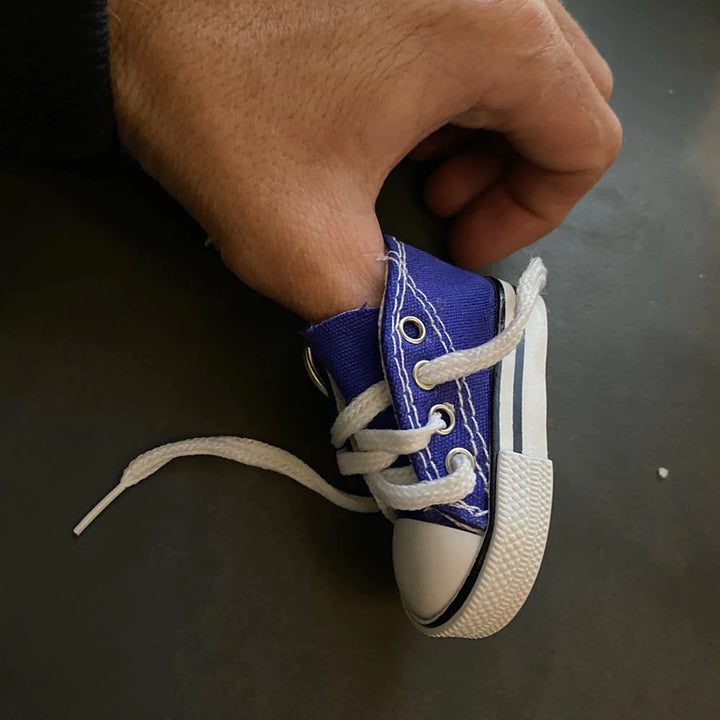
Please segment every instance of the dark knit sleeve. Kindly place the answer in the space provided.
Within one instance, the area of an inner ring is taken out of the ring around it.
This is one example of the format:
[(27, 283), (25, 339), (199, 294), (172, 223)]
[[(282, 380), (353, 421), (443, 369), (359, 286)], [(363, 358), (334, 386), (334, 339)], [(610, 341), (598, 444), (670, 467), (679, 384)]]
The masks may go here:
[(0, 24), (0, 153), (46, 161), (83, 159), (108, 151), (114, 143), (114, 124), (109, 69), (109, 53), (106, 0), (21, 0), (6, 4)]

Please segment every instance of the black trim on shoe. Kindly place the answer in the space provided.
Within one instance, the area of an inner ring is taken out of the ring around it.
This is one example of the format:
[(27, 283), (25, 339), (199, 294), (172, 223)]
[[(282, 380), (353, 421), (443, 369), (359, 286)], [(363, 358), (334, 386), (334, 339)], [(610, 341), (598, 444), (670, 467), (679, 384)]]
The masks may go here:
[(514, 381), (513, 388), (513, 450), (517, 453), (522, 453), (523, 449), (523, 444), (522, 440), (523, 434), (523, 413), (522, 392), (524, 365), (525, 333), (522, 338), (515, 351)]

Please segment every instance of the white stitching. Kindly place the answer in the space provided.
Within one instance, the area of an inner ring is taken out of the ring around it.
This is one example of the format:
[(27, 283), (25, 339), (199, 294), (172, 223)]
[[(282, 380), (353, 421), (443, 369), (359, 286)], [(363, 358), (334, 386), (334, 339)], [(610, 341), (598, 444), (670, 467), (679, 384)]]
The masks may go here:
[(458, 519), (451, 516), (441, 511), (436, 508), (437, 512), (444, 518), (455, 526), (472, 532), (477, 534), (478, 529), (471, 526), (458, 520)]
[[(445, 352), (448, 352), (448, 348), (443, 339), (442, 335), (435, 324), (432, 316), (428, 311), (424, 303), (417, 293), (417, 287), (413, 278), (409, 275), (406, 258), (406, 251), (404, 245), (400, 245), (400, 250), (398, 264), (399, 269), (405, 281), (410, 288), (414, 296), (423, 308), (429, 320), (432, 327), (439, 339)], [(463, 423), (472, 441), (472, 431), (468, 425), (463, 402), (461, 396), (458, 394), (460, 401), (460, 407), (463, 418)], [(430, 453), (431, 462), (435, 468), (434, 461)], [(477, 452), (477, 447), (473, 444), (475, 452)], [(459, 391), (460, 389), (459, 384), (455, 381)], [(439, 478), (439, 472), (436, 467), (436, 471)]]
[[(450, 351), (443, 338), (442, 334), (436, 325), (425, 303), (418, 293), (422, 296), (433, 311), (444, 332), (450, 346), (450, 350), (454, 350), (451, 338), (436, 308), (426, 295), (416, 284), (405, 268), (405, 274), (409, 280), (411, 290), (428, 315), (432, 326), (446, 352)], [(471, 408), (473, 423), (482, 442), (486, 461), (487, 470), (489, 471), (489, 457), (485, 440), (480, 432), (475, 413), (475, 408), (469, 387), (464, 377), (462, 381), (468, 397), (468, 402)], [(470, 437), (476, 457), (478, 450), (474, 435), (468, 424), (460, 385), (460, 381), (456, 381), (463, 423)], [(478, 466), (478, 472), (482, 479), (486, 491), (488, 484), (486, 475)]]
[(483, 510), (476, 506), (468, 504), (463, 500), (459, 500), (461, 501), (456, 501), (453, 505), (460, 508), (465, 510), (475, 517), (481, 517), (487, 515), (489, 511), (487, 509)]
[[(388, 259), (396, 264), (399, 273), (399, 277), (403, 282), (403, 292), (398, 309), (398, 319), (394, 321), (392, 329), (394, 343), (399, 330), (399, 317), (404, 301), (405, 290), (408, 286), (407, 279), (407, 273), (403, 271), (405, 267), (400, 254), (404, 248), (402, 244), (398, 242), (399, 252), (393, 251), (388, 251)], [(402, 369), (407, 379), (407, 388), (411, 396), (413, 411), (416, 423), (419, 427), (420, 422), (412, 393), (409, 376), (405, 366), (402, 342), (400, 342), (400, 350), (403, 360), (402, 365)], [(428, 461), (433, 468), (436, 478), (440, 478), (440, 473), (433, 459), (429, 448), (425, 448), (420, 454), (426, 472), (428, 472)], [(397, 256), (393, 258), (393, 253)]]
[[(489, 454), (486, 442), (479, 428), (476, 415), (476, 410), (466, 378), (461, 379), (468, 396), (468, 402), (471, 408), (473, 424), (480, 439), (482, 444), (485, 457), (487, 470), (489, 471)], [(443, 321), (434, 305), (423, 291), (415, 285), (414, 279), (410, 276), (410, 281), (414, 287), (411, 288), (416, 296), (419, 292), (425, 299), (434, 312), (437, 319), (444, 332), (450, 347), (451, 352), (455, 350), (452, 340)], [(472, 440), (475, 453), (477, 454), (477, 447), (475, 443), (472, 431), (466, 426)], [(485, 473), (479, 470), (481, 476), (486, 488), (488, 483)], [(443, 347), (447, 350), (447, 346), (443, 343)], [(459, 385), (460, 381), (456, 381), (459, 390)], [(462, 396), (460, 396), (461, 400), (461, 410), (462, 408)]]
[[(414, 283), (414, 279), (410, 278), (411, 281), (418, 293), (422, 295), (432, 309), (440, 325), (444, 332), (450, 347), (450, 351), (455, 351), (454, 345), (445, 325), (437, 309), (427, 296), (422, 289), (418, 288)], [(468, 395), (468, 400), (472, 410), (472, 419), (478, 435), (482, 441), (485, 456), (489, 461), (489, 454), (483, 437), (480, 431), (476, 416), (476, 412), (471, 392), (467, 383), (466, 378), (460, 378)]]
[[(403, 284), (403, 293), (399, 303), (398, 302), (400, 283), (396, 283), (396, 288), (391, 315), (391, 333), (393, 345), (393, 355), (402, 387), (402, 393), (408, 415), (410, 415), (411, 407), (415, 419), (416, 427), (419, 427), (419, 419), (413, 396), (409, 378), (404, 360), (404, 350), (401, 342), (398, 349), (398, 336), (397, 329), (399, 326), (399, 315), (404, 300), (405, 290), (407, 286), (406, 280)], [(419, 454), (426, 472), (428, 471), (427, 461), (423, 453)], [(431, 459), (429, 451), (426, 451), (431, 462), (437, 474), (437, 469)], [(388, 251), (388, 259), (393, 260), (392, 255), (394, 251)]]
[[(486, 495), (489, 491), (487, 475), (490, 470), (490, 465), (487, 447), (484, 437), (480, 432), (475, 413), (475, 408), (470, 390), (465, 378), (461, 378), (468, 395), (468, 400), (472, 410), (473, 423), (481, 440), (486, 458), (486, 473), (484, 473), (478, 466), (478, 472), (483, 481), (483, 485)], [(422, 295), (433, 310), (436, 317), (444, 331), (451, 348), (454, 352), (454, 346), (440, 315), (434, 305), (423, 291), (415, 285), (413, 277), (410, 278), (412, 284), (418, 292)], [(475, 517), (480, 517), (487, 514), (488, 510), (482, 510), (480, 507), (467, 503), (463, 500), (452, 504), (452, 505), (468, 512)], [(458, 396), (460, 400), (462, 413), (465, 420), (464, 424), (470, 436), (474, 451), (477, 456), (477, 446), (474, 439), (473, 434), (467, 424), (460, 389), (460, 382), (456, 381), (458, 389)], [(432, 320), (431, 321), (435, 332), (439, 334)], [(425, 307), (415, 291), (413, 290), (415, 295)], [(447, 347), (441, 338), (444, 347), (447, 352)]]
[[(405, 291), (408, 286), (415, 298), (423, 308), (433, 329), (446, 352), (455, 350), (452, 340), (435, 306), (418, 286), (408, 272), (405, 247), (398, 242), (398, 251), (390, 250), (387, 255), (388, 259), (396, 264), (403, 283), (403, 294), (398, 306), (398, 286), (395, 295), (392, 316), (393, 349), (397, 350), (396, 335), (399, 326), (399, 314), (404, 302)], [(470, 389), (465, 378), (462, 378), (463, 387), (456, 381), (458, 396), (464, 426), (469, 435), (475, 455), (477, 456), (478, 448), (475, 440), (475, 436), (468, 423), (468, 418), (463, 399), (463, 388), (466, 392), (473, 425), (481, 441), (486, 461), (486, 468), (489, 472), (489, 455), (486, 442), (479, 428), (475, 407)], [(405, 364), (402, 344), (400, 344), (400, 351), (403, 362), (398, 368), (401, 381), (411, 395), (416, 423), (420, 424)], [(477, 517), (487, 515), (488, 511), (463, 501), (451, 504)], [(481, 477), (486, 491), (488, 486), (486, 474), (478, 466), (478, 473)], [(431, 464), (440, 477), (431, 454), (427, 450)], [(435, 323), (435, 318), (442, 329), (442, 332)], [(403, 382), (403, 370), (407, 379)], [(394, 357), (397, 365), (397, 352)], [(426, 470), (427, 466), (421, 453)], [(433, 311), (428, 311), (428, 305)], [(407, 408), (407, 398), (404, 399)], [(456, 524), (461, 525), (448, 517)]]

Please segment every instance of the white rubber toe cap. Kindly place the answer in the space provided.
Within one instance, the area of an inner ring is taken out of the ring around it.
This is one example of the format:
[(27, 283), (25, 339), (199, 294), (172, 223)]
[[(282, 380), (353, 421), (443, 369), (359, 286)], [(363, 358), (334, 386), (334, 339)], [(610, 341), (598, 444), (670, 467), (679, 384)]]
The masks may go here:
[(454, 598), (468, 574), (480, 549), (483, 536), (458, 529), (412, 519), (400, 519), (395, 522), (393, 541), (393, 556), (396, 581), (404, 604), (408, 612), (420, 620), (430, 620), (442, 612)]

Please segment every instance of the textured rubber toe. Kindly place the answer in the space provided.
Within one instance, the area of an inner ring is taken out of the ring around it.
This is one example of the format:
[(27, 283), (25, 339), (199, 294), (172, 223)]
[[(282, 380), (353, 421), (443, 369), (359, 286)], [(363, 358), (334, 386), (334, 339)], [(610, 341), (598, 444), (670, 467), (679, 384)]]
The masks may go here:
[(550, 460), (504, 451), (499, 454), (496, 483), (496, 510), (493, 530), (478, 579), (467, 601), (455, 616), (441, 626), (431, 628), (420, 625), (422, 631), (435, 636), (477, 638), (490, 635), (500, 630), (515, 617), (531, 591), (542, 561), (550, 522), (552, 498), (552, 464)]

